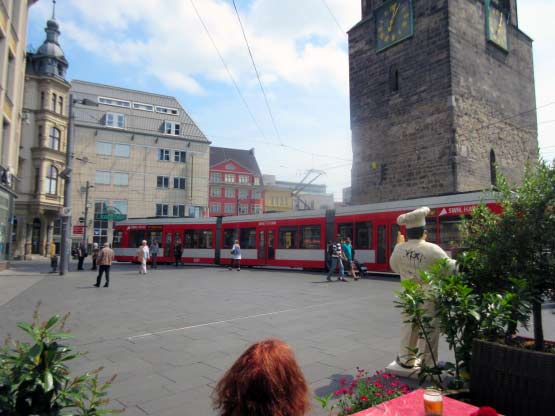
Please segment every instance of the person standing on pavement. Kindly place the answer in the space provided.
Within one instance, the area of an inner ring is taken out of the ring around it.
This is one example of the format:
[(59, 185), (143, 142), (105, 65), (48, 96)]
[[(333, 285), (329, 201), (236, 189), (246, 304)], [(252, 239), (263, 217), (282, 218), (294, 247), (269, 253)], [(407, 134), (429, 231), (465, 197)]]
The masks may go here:
[(182, 260), (183, 246), (180, 239), (178, 238), (175, 243), (174, 250), (175, 263), (175, 267), (178, 267), (179, 264), (182, 264)]
[(351, 242), (351, 238), (347, 237), (342, 244), (342, 248), (344, 257), (345, 267), (344, 267), (347, 273), (351, 274), (351, 275), (355, 280), (359, 280), (356, 276), (353, 271), (353, 250)]
[(147, 262), (150, 256), (149, 248), (146, 240), (143, 240), (140, 247), (138, 248), (137, 253), (138, 260), (140, 263), (140, 267), (139, 274), (147, 274)]
[(86, 242), (82, 240), (79, 245), (77, 252), (78, 260), (78, 266), (77, 270), (80, 271), (80, 270), (84, 270), (83, 267), (84, 260), (88, 254)]
[(157, 256), (159, 253), (159, 245), (156, 239), (153, 239), (151, 246), (150, 246), (151, 266), (152, 270), (157, 268)]
[(343, 257), (341, 241), (341, 236), (337, 235), (335, 240), (330, 247), (331, 254), (331, 258), (330, 267), (326, 279), (331, 282), (331, 275), (334, 273), (336, 266), (339, 266), (340, 278), (339, 276), (338, 281), (342, 281), (347, 282), (345, 278), (344, 270), (342, 262)]
[(101, 282), (103, 273), (105, 273), (105, 277), (106, 281), (104, 287), (109, 287), (109, 274), (111, 265), (114, 259), (114, 254), (113, 250), (109, 247), (109, 243), (105, 241), (103, 249), (99, 251), (97, 258), (97, 263), (99, 267), (99, 270), (95, 287), (99, 287)]
[(91, 270), (97, 270), (97, 259), (99, 252), (99, 247), (97, 242), (95, 242), (93, 243), (92, 256), (92, 265)]
[(231, 253), (232, 257), (231, 262), (228, 268), (231, 271), (233, 267), (237, 267), (237, 271), (240, 271), (240, 264), (242, 256), (241, 255), (241, 250), (239, 242), (239, 240), (235, 240), (235, 242), (232, 248)]

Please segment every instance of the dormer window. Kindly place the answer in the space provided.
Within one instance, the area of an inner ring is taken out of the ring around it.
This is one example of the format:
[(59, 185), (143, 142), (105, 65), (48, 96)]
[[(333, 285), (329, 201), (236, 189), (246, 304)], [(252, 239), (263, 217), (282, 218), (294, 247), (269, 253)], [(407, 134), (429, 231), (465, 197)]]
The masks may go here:
[(106, 113), (105, 120), (105, 125), (111, 127), (123, 129), (125, 126), (124, 119), (124, 115), (119, 113)]
[(180, 123), (173, 122), (169, 121), (165, 121), (163, 126), (164, 132), (165, 134), (172, 135), (176, 135), (176, 136), (180, 135)]

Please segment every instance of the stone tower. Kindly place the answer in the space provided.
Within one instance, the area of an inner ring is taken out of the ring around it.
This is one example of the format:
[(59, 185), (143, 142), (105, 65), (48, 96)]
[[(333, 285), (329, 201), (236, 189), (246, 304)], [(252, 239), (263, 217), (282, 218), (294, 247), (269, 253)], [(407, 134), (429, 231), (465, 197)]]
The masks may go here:
[(502, 172), (512, 183), (521, 179), (526, 162), (538, 159), (537, 125), (532, 53), (532, 40), (518, 28), (517, 0), (362, 0), (362, 20), (349, 31), (350, 95), (353, 156), (352, 179), (352, 199), (354, 204), (395, 200), (485, 189), (495, 185), (497, 172)]
[(58, 22), (55, 18), (55, 0), (52, 15), (45, 25), (46, 38), (36, 52), (27, 52), (24, 92), (22, 134), (19, 162), (20, 179), (17, 184), (19, 197), (15, 204), (15, 226), (16, 242), (13, 248), (14, 258), (30, 258), (33, 254), (44, 255), (53, 254), (54, 244), (59, 245), (60, 237), (59, 213), (63, 205), (63, 181), (60, 174), (65, 169), (68, 126), (68, 101), (70, 85), (66, 78), (68, 63), (59, 42), (60, 31)]

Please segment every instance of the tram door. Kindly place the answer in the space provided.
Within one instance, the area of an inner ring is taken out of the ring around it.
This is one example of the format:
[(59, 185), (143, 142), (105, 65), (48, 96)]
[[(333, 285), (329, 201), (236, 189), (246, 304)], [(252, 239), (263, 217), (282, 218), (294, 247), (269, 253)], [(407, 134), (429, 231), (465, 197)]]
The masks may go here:
[(388, 270), (388, 265), (390, 253), (388, 242), (388, 224), (384, 222), (376, 222), (375, 229), (376, 227), (376, 237), (375, 241), (376, 253), (375, 261), (377, 270)]
[(272, 264), (275, 259), (275, 230), (266, 228), (258, 229), (258, 239), (257, 254), (258, 264)]

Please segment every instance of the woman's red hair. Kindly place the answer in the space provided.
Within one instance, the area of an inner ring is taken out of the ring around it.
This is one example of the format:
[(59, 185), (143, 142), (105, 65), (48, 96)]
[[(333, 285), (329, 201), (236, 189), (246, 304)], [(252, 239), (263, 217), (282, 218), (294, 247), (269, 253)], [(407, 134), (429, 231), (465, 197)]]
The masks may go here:
[(268, 339), (252, 345), (242, 354), (215, 387), (214, 407), (219, 410), (221, 416), (304, 416), (310, 408), (307, 383), (295, 359), (293, 351), (285, 342), (275, 339)]

